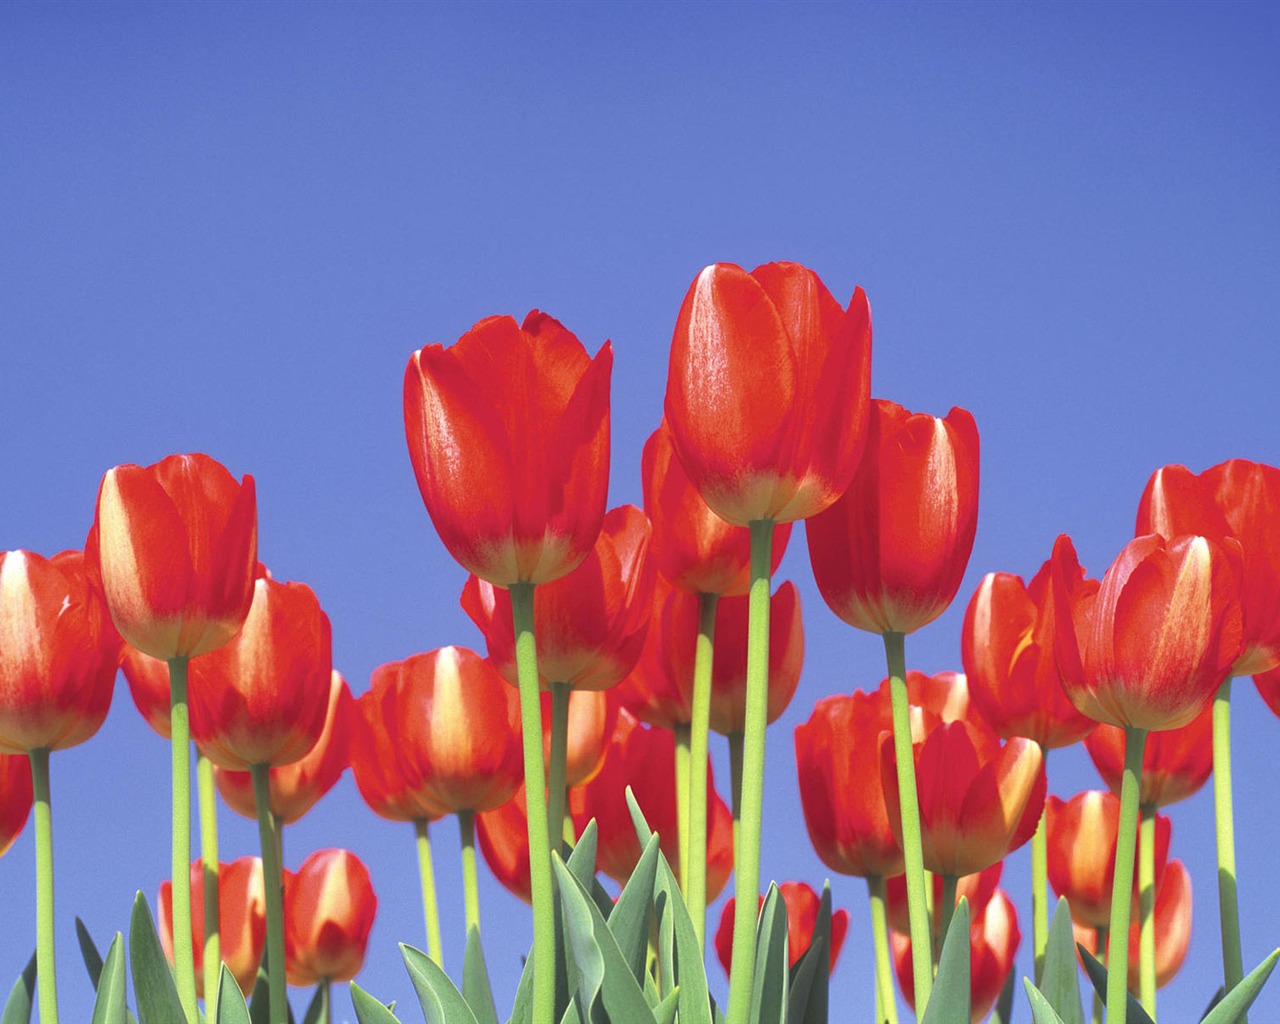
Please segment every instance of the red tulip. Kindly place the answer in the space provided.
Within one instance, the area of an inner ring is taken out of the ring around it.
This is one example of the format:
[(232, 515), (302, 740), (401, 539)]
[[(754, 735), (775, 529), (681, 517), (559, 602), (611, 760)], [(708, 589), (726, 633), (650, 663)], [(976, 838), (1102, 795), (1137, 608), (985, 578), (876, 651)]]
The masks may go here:
[(1018, 575), (991, 572), (981, 581), (967, 609), (962, 629), (962, 657), (972, 699), (984, 717), (1003, 738), (1023, 736), (1034, 740), (1047, 750), (1071, 745), (1085, 737), (1097, 723), (1080, 713), (1067, 697), (1055, 651), (1058, 622), (1071, 623), (1072, 607), (1058, 605), (1051, 577), (1053, 562), (1061, 562), (1063, 579), (1071, 586), (1066, 598), (1074, 603), (1080, 601), (1080, 595), (1097, 590), (1099, 583), (1084, 578), (1069, 538), (1064, 535), (1056, 540), (1052, 556), (1026, 586)]
[[(659, 572), (672, 587), (688, 592), (727, 595), (746, 595), (749, 584), (750, 530), (727, 523), (705, 503), (675, 455), (668, 424), (665, 419), (647, 441), (643, 451), (642, 466), (645, 511), (653, 527), (652, 551)], [(791, 523), (781, 523), (774, 527), (771, 549), (771, 573), (777, 571), (791, 533)]]
[[(219, 863), (219, 920), (221, 956), (242, 991), (247, 995), (252, 992), (266, 941), (265, 896), (261, 860), (255, 857), (243, 857), (231, 863)], [(202, 963), (204, 930), (203, 863), (198, 859), (190, 868), (191, 914), (197, 995), (204, 997)], [(164, 881), (160, 886), (158, 902), (160, 939), (165, 953), (171, 964), (174, 960), (172, 926), (172, 882)]]
[(169, 668), (167, 662), (145, 654), (128, 644), (123, 644), (120, 667), (123, 672), (135, 705), (149, 726), (164, 739), (171, 739), (171, 717)]
[[(1047, 803), (1046, 825), (1048, 879), (1057, 895), (1066, 897), (1074, 920), (1091, 927), (1109, 927), (1120, 807), (1120, 799), (1110, 792), (1092, 790), (1079, 793), (1066, 802), (1051, 796)], [(1171, 831), (1169, 820), (1164, 815), (1156, 815), (1155, 868), (1158, 883), (1166, 862)], [(1137, 877), (1134, 873), (1133, 907), (1139, 904)]]
[(1170, 539), (1181, 534), (1200, 534), (1220, 543), (1230, 536), (1240, 541), (1244, 563), (1240, 572), (1242, 625), (1242, 647), (1229, 672), (1234, 676), (1252, 675), (1280, 666), (1280, 533), (1275, 526), (1280, 519), (1280, 468), (1237, 459), (1224, 462), (1196, 476), (1180, 465), (1168, 466), (1154, 472), (1142, 496), (1137, 517), (1136, 534), (1158, 533)]
[(302, 583), (280, 583), (266, 576), (256, 580), (252, 607), (240, 633), (225, 647), (191, 662), (189, 692), (192, 737), (204, 754), (219, 767), (242, 770), (258, 764), (276, 767), (300, 760), (313, 748), (323, 731), (331, 687), (331, 631), (329, 621), (312, 590)]
[(943, 419), (909, 412), (892, 402), (874, 400), (866, 451), (849, 488), (829, 510), (813, 518), (805, 528), (817, 585), (831, 609), (846, 623), (876, 633), (911, 633), (937, 618), (950, 604), (960, 585), (974, 541), (977, 520), (979, 437), (972, 415), (956, 407)]
[[(601, 768), (608, 744), (615, 731), (620, 705), (611, 691), (575, 691), (570, 694), (567, 729), (565, 784), (567, 788), (583, 784), (596, 776)], [(550, 761), (551, 705), (550, 696), (544, 693), (542, 703), (544, 760)]]
[(411, 462), (429, 515), (449, 553), (467, 570), (501, 588), (519, 582), (542, 584), (566, 575), (589, 553), (602, 524), (607, 491), (610, 425), (608, 396), (613, 351), (607, 342), (592, 360), (576, 337), (552, 317), (534, 310), (519, 327), (511, 317), (496, 316), (480, 321), (452, 347), (428, 346), (410, 356), (404, 384), (404, 420)]
[(30, 763), (26, 755), (0, 753), (0, 856), (7, 852), (25, 825), (33, 804), (33, 793)]
[[(817, 919), (821, 898), (808, 884), (800, 882), (785, 882), (778, 886), (788, 917), (788, 939), (789, 965), (793, 967), (809, 949)], [(715, 939), (715, 949), (726, 974), (730, 973), (732, 950), (732, 936), (735, 918), (735, 898), (731, 897), (725, 904)], [(839, 909), (832, 912), (831, 923), (829, 973), (833, 973), (848, 929), (849, 917), (847, 910)], [(758, 901), (757, 914), (764, 901), (763, 895)]]
[[(927, 711), (929, 724), (936, 718), (942, 722), (967, 721), (989, 728), (984, 718), (972, 705), (967, 678), (963, 673), (944, 671), (931, 675), (915, 670), (908, 670), (905, 677), (909, 705)], [(878, 689), (886, 708), (890, 707), (890, 692), (889, 679), (885, 678), (879, 685)]]
[(529, 866), (528, 827), (526, 790), (522, 782), (514, 796), (499, 808), (478, 814), (475, 818), (476, 835), (481, 852), (494, 877), (509, 891), (527, 904), (532, 904)]
[[(1091, 611), (1070, 630), (1059, 631), (1058, 654), (1068, 695), (1080, 710), (1093, 719), (1119, 726), (1153, 730), (1178, 728), (1190, 722), (1217, 691), (1240, 651), (1239, 544), (1230, 538), (1221, 545), (1198, 535), (1167, 540), (1150, 534), (1129, 542), (1106, 572)], [(1055, 568), (1054, 586), (1065, 589), (1068, 583)]]
[[(565, 683), (577, 690), (603, 690), (618, 684), (634, 666), (643, 647), (652, 606), (655, 572), (649, 553), (651, 529), (643, 511), (626, 504), (608, 512), (591, 552), (571, 573), (537, 588), (534, 612), (537, 659), (543, 690), (551, 683)], [(513, 619), (509, 592), (472, 575), (462, 593), (462, 608), (485, 636), (490, 661), (512, 685), (517, 684)]]
[(99, 574), (112, 619), (127, 643), (161, 660), (200, 655), (217, 649), (236, 636), (250, 611), (257, 546), (256, 498), (253, 477), (246, 475), (238, 485), (225, 468), (204, 454), (172, 455), (151, 466), (120, 465), (107, 472), (100, 487), (94, 525), (85, 549), (93, 574)]
[(287, 980), (290, 985), (309, 986), (321, 981), (346, 982), (355, 977), (363, 966), (369, 934), (375, 917), (377, 902), (368, 870), (355, 854), (343, 849), (323, 849), (308, 856), (296, 872), (285, 872), (284, 899)]
[(86, 577), (82, 552), (66, 551), (49, 560), (25, 550), (0, 553), (0, 751), (17, 754), (40, 749), (62, 749), (80, 744), (97, 732), (109, 709), (119, 657), (119, 638), (111, 627), (103, 601)]
[[(290, 824), (300, 819), (334, 786), (350, 763), (350, 719), (353, 714), (353, 700), (346, 682), (337, 671), (333, 671), (323, 728), (319, 738), (309, 752), (298, 761), (272, 768), (269, 773), (270, 811), (283, 823)], [(216, 768), (215, 777), (218, 791), (229, 807), (246, 817), (256, 820), (258, 816), (250, 773)]]
[[(977, 874), (964, 876), (958, 879), (955, 897), (957, 903), (962, 897), (968, 900), (972, 919), (981, 914), (998, 890), (1003, 870), (1003, 861), (999, 861)], [(905, 873), (885, 879), (885, 903), (887, 920), (890, 928), (909, 935), (909, 911)], [(944, 882), (941, 875), (933, 874), (932, 889), (933, 927), (936, 932), (940, 922)]]
[[(1161, 807), (1183, 800), (1200, 790), (1210, 776), (1213, 766), (1212, 735), (1213, 702), (1211, 700), (1189, 724), (1178, 729), (1153, 732), (1147, 738), (1144, 751), (1139, 800), (1139, 804)], [(1103, 780), (1113, 793), (1119, 797), (1124, 764), (1124, 730), (1100, 723), (1084, 743)]]
[(380, 816), (395, 821), (436, 820), (448, 812), (427, 800), (421, 782), (421, 773), (402, 756), (403, 742), (402, 727), (410, 713), (420, 713), (404, 704), (405, 689), (399, 685), (401, 663), (395, 662), (374, 669), (370, 689), (356, 700), (352, 717), (350, 738), (352, 770), (359, 792), (371, 809)]
[(1259, 693), (1267, 705), (1276, 715), (1280, 716), (1280, 668), (1268, 672), (1256, 674), (1253, 678)]
[(832, 504), (847, 487), (863, 447), (869, 395), (871, 321), (865, 293), (857, 288), (846, 312), (814, 273), (798, 264), (774, 262), (749, 273), (730, 263), (706, 267), (693, 282), (684, 300), (674, 332), (664, 412), (681, 465), (708, 505), (727, 522), (743, 527), (756, 519), (787, 522), (810, 517)]

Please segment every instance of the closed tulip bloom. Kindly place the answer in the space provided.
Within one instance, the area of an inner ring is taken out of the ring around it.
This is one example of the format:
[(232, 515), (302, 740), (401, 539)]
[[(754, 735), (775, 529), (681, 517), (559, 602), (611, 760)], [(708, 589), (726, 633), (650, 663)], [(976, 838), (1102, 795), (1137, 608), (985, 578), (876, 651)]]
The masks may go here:
[[(674, 450), (666, 419), (645, 443), (641, 460), (645, 511), (653, 527), (652, 554), (660, 574), (673, 587), (693, 594), (744, 595), (749, 590), (749, 529), (727, 523), (707, 505), (684, 470)], [(791, 533), (791, 523), (780, 523), (774, 528), (771, 546), (771, 574), (777, 571)]]
[[(1002, 746), (994, 731), (969, 720), (934, 724), (923, 741), (914, 743), (924, 866), (928, 870), (958, 877), (980, 872), (1029, 840), (1034, 835), (1044, 803), (1046, 784), (1042, 751), (1037, 744), (1024, 738), (1011, 739)], [(898, 783), (891, 735), (881, 736), (881, 779), (891, 826), (900, 841), (902, 826), (897, 797)]]
[(394, 662), (375, 668), (370, 688), (355, 701), (351, 720), (350, 745), (352, 772), (361, 796), (375, 813), (386, 819), (396, 821), (435, 820), (445, 815), (445, 810), (427, 799), (422, 787), (421, 773), (403, 754), (402, 726), (411, 712), (400, 699), (407, 693), (399, 685), (400, 662)]
[(376, 914), (377, 900), (368, 869), (356, 855), (344, 849), (323, 849), (308, 856), (296, 872), (285, 872), (284, 899), (287, 980), (290, 985), (309, 986), (321, 981), (346, 982), (354, 978), (363, 966), (370, 931)]
[(114, 624), (128, 643), (153, 657), (165, 660), (208, 653), (227, 643), (241, 628), (252, 604), (257, 544), (256, 498), (253, 477), (246, 475), (239, 484), (223, 466), (204, 454), (172, 455), (151, 466), (122, 465), (109, 470), (102, 482), (86, 554), (100, 578)]
[[(543, 690), (553, 683), (564, 683), (576, 690), (604, 690), (617, 684), (633, 669), (643, 647), (651, 612), (656, 571), (649, 555), (651, 529), (645, 514), (633, 506), (624, 505), (609, 511), (590, 553), (572, 572), (537, 589), (533, 608), (538, 667)], [(462, 608), (485, 636), (490, 661), (512, 685), (517, 683), (513, 619), (509, 592), (472, 575), (462, 593)]]
[[(1046, 822), (1047, 832), (1048, 878), (1056, 894), (1067, 899), (1073, 920), (1089, 927), (1109, 927), (1120, 805), (1120, 799), (1110, 792), (1092, 790), (1079, 793), (1066, 802), (1052, 795), (1048, 800)], [(1171, 832), (1170, 820), (1162, 815), (1156, 815), (1154, 859), (1157, 884), (1166, 864)], [(1134, 873), (1133, 907), (1139, 906), (1138, 879)]]
[[(1060, 632), (1058, 655), (1064, 665), (1063, 683), (1077, 708), (1096, 721), (1148, 730), (1172, 729), (1188, 724), (1211, 699), (1239, 656), (1241, 633), (1239, 594), (1240, 547), (1232, 538), (1219, 545), (1202, 536), (1182, 536), (1170, 541), (1149, 534), (1129, 542), (1107, 570), (1086, 623), (1076, 622), (1075, 636)], [(1061, 576), (1055, 576), (1055, 586), (1067, 586)]]
[[(935, 718), (944, 722), (964, 720), (987, 726), (986, 721), (973, 705), (966, 675), (952, 671), (942, 671), (931, 675), (917, 670), (907, 670), (905, 678), (909, 707), (921, 709), (927, 713), (929, 723)], [(887, 708), (890, 700), (890, 686), (887, 677), (879, 685), (879, 692)]]
[(499, 808), (477, 814), (475, 818), (476, 835), (481, 852), (492, 874), (507, 890), (527, 904), (532, 903), (529, 866), (527, 803), (525, 787), (522, 783), (514, 796)]
[[(1145, 743), (1140, 788), (1139, 805), (1162, 807), (1185, 799), (1202, 789), (1213, 769), (1212, 728), (1213, 705), (1211, 700), (1189, 724), (1177, 729), (1157, 731), (1149, 734)], [(1083, 743), (1105, 783), (1116, 796), (1120, 794), (1124, 756), (1124, 730), (1101, 723)]]
[[(1084, 738), (1097, 724), (1077, 710), (1065, 691), (1055, 651), (1058, 620), (1071, 621), (1072, 608), (1084, 592), (1098, 590), (1098, 582), (1084, 579), (1070, 541), (1064, 534), (1056, 540), (1052, 556), (1026, 585), (1020, 576), (993, 572), (983, 578), (966, 610), (961, 637), (962, 658), (972, 698), (986, 720), (1004, 737), (1025, 736), (1048, 750), (1068, 746)], [(1061, 561), (1063, 578), (1069, 585), (1064, 595), (1072, 607), (1059, 607), (1052, 582), (1052, 562)]]
[(121, 642), (109, 622), (101, 597), (89, 584), (81, 551), (67, 551), (48, 559), (27, 551), (17, 550), (0, 553), (0, 751), (17, 754), (40, 749), (63, 749), (80, 744), (97, 733), (110, 707)]
[[(337, 671), (333, 672), (323, 728), (319, 738), (308, 753), (296, 762), (269, 769), (270, 810), (283, 824), (290, 824), (300, 819), (334, 786), (350, 763), (350, 719), (353, 714), (353, 700), (346, 682)], [(215, 780), (219, 794), (229, 807), (244, 816), (256, 820), (256, 805), (250, 773), (215, 768)]]
[(1280, 519), (1280, 468), (1235, 458), (1197, 475), (1177, 464), (1155, 471), (1142, 496), (1137, 517), (1136, 534), (1157, 533), (1170, 539), (1181, 534), (1198, 534), (1219, 542), (1233, 536), (1241, 545), (1243, 562), (1240, 574), (1242, 627), (1242, 646), (1229, 674), (1236, 676), (1252, 675), (1280, 666), (1280, 532), (1275, 525)]
[[(778, 887), (787, 912), (789, 965), (794, 967), (810, 948), (822, 897), (804, 882), (783, 882)], [(735, 898), (731, 897), (725, 904), (714, 942), (717, 955), (727, 976), (731, 970), (732, 937), (735, 915)], [(849, 917), (847, 910), (841, 909), (831, 912), (829, 974), (833, 973), (848, 929)], [(763, 896), (758, 901), (757, 912), (764, 902)]]
[(534, 309), (519, 326), (511, 317), (496, 316), (480, 321), (450, 348), (430, 345), (410, 356), (404, 383), (404, 421), (410, 457), (427, 511), (448, 552), (467, 570), (500, 588), (519, 582), (542, 584), (566, 575), (587, 555), (596, 539), (605, 512), (610, 440), (609, 396), (612, 350), (607, 341), (593, 360), (575, 336), (553, 318)]
[[(595, 776), (601, 768), (608, 744), (613, 735), (621, 705), (611, 691), (593, 691), (585, 690), (572, 692), (569, 697), (567, 729), (565, 784), (569, 788), (583, 784)], [(549, 760), (551, 724), (551, 701), (549, 695), (543, 694), (542, 715), (544, 758)]]
[[(221, 957), (246, 997), (253, 989), (266, 941), (265, 897), (261, 859), (254, 857), (244, 857), (232, 862), (219, 864), (219, 921)], [(202, 961), (204, 932), (203, 863), (199, 859), (192, 864), (190, 873), (192, 926), (197, 994), (204, 998)], [(172, 882), (166, 881), (160, 885), (158, 904), (160, 938), (165, 953), (171, 964), (174, 960), (172, 925)]]
[[(958, 878), (955, 896), (956, 904), (962, 898), (968, 899), (972, 919), (981, 914), (999, 888), (1003, 869), (1003, 861), (999, 861), (979, 873)], [(886, 916), (890, 929), (909, 935), (909, 916), (906, 880), (905, 873), (885, 879), (885, 902)], [(942, 875), (933, 874), (932, 879), (932, 894), (933, 926), (935, 932), (940, 924), (944, 882)]]
[(33, 804), (33, 790), (29, 759), (24, 755), (0, 753), (0, 856), (7, 852), (25, 825)]
[(760, 520), (788, 522), (814, 515), (834, 502), (848, 485), (862, 451), (869, 398), (871, 323), (865, 292), (857, 288), (846, 311), (812, 271), (793, 263), (772, 263), (748, 272), (733, 264), (716, 264), (701, 271), (686, 294), (674, 331), (664, 412), (681, 466), (708, 505), (725, 521), (741, 527)]
[(276, 767), (300, 760), (315, 746), (323, 731), (331, 689), (331, 627), (313, 591), (303, 583), (283, 583), (264, 576), (256, 580), (252, 607), (241, 632), (223, 648), (190, 663), (191, 736), (208, 758), (217, 766), (241, 771), (260, 764)]
[(128, 685), (133, 702), (149, 726), (164, 739), (171, 739), (171, 718), (169, 669), (167, 662), (145, 654), (128, 644), (123, 644), (120, 667)]
[(839, 501), (805, 526), (816, 581), (828, 605), (846, 623), (874, 633), (911, 633), (939, 617), (956, 595), (969, 559), (976, 531), (979, 469), (979, 437), (972, 415), (954, 407), (944, 419), (912, 413), (893, 403), (875, 399), (869, 423), (867, 447), (854, 479)]

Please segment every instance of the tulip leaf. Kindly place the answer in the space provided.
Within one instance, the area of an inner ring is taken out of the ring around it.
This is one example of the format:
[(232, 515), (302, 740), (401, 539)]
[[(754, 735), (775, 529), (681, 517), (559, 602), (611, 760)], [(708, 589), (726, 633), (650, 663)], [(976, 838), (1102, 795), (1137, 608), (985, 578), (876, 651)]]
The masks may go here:
[(0, 1024), (29, 1024), (35, 996), (37, 969), (37, 958), (34, 952), (28, 963), (14, 984), (5, 1005), (3, 1013), (0, 1017)]
[[(1077, 944), (1077, 949), (1086, 972), (1093, 986), (1105, 1005), (1107, 998), (1107, 970), (1083, 945)], [(1130, 1024), (1153, 1024), (1150, 1017), (1132, 994), (1128, 994), (1127, 999), (1126, 1021)]]
[(106, 961), (99, 973), (92, 1019), (92, 1024), (124, 1024), (128, 1015), (126, 1003), (126, 977), (124, 959), (123, 936), (117, 932), (108, 950)]
[(417, 994), (427, 1024), (478, 1024), (474, 1014), (464, 998), (441, 968), (424, 953), (401, 942), (400, 947), (403, 958)]
[(1030, 979), (1024, 977), (1023, 982), (1030, 1002), (1033, 1020), (1034, 1024), (1067, 1024), (1045, 996), (1034, 984)]
[(81, 918), (77, 916), (75, 921), (78, 943), (80, 947), (82, 958), (88, 972), (93, 988), (97, 989), (103, 965), (103, 960), (86, 926)]
[[(325, 1008), (329, 1001), (326, 997), (325, 985), (319, 984), (316, 989), (303, 1017), (303, 1024), (319, 1024), (325, 1015)], [(328, 1017), (332, 1017), (331, 1011)]]
[(677, 985), (653, 1009), (656, 1024), (673, 1024), (677, 1018), (677, 1014), (679, 1002), (679, 989)]
[(478, 927), (472, 926), (469, 930), (464, 956), (463, 979), (463, 996), (474, 1014), (478, 1024), (499, 1024), (498, 1017), (495, 1005)]
[(962, 898), (956, 908), (942, 946), (937, 971), (929, 1001), (921, 1020), (921, 1024), (967, 1024), (970, 1020), (971, 992), (970, 913), (968, 899)]
[(787, 1017), (788, 1024), (824, 1024), (828, 1019), (828, 981), (830, 973), (830, 953), (832, 902), (829, 882), (825, 882), (824, 888), (813, 930), (810, 947), (791, 970), (791, 989)]
[(251, 1024), (249, 1008), (242, 991), (224, 962), (220, 970), (217, 993), (217, 1011), (215, 1024)]
[(1280, 954), (1280, 948), (1273, 952), (1238, 984), (1223, 996), (1217, 1004), (1203, 1019), (1201, 1024), (1233, 1024), (1244, 1019), (1247, 1012), (1275, 967)]
[(771, 883), (757, 921), (756, 956), (750, 1004), (749, 1019), (755, 1021), (783, 1021), (788, 1004), (789, 990), (788, 922), (786, 906), (776, 884)]
[(642, 983), (647, 975), (647, 957), (650, 935), (650, 921), (659, 850), (659, 837), (652, 835), (620, 896), (608, 916), (608, 927), (637, 981)]
[[(508, 1019), (507, 1024), (532, 1024), (533, 1007), (532, 1003), (533, 989), (533, 975), (532, 964), (534, 956), (534, 952), (531, 948), (526, 957), (513, 1002), (512, 1014)], [(558, 968), (561, 957), (557, 949)]]
[(359, 1024), (401, 1024), (393, 1011), (394, 1003), (390, 1006), (383, 1004), (355, 983), (351, 981), (349, 988), (352, 1004)]
[(1059, 897), (1051, 922), (1038, 990), (1048, 1001), (1065, 1024), (1084, 1024), (1085, 1018), (1079, 987), (1077, 962), (1069, 908), (1065, 897)]
[(1201, 1023), (1225, 996), (1225, 985), (1220, 985), (1215, 992), (1205, 1009), (1198, 1019)]
[(142, 1024), (168, 1024), (185, 1019), (169, 964), (162, 949), (148, 905), (143, 894), (139, 891), (136, 896), (131, 917), (129, 947), (132, 974), (139, 1018)]
[[(659, 965), (673, 965), (675, 961), (675, 934), (674, 913), (665, 912), (667, 901), (666, 896), (657, 889), (661, 876), (660, 872), (656, 879), (653, 906), (657, 921), (657, 956)], [(660, 994), (664, 998), (677, 988), (676, 980), (673, 976), (674, 971), (662, 966), (659, 972)]]

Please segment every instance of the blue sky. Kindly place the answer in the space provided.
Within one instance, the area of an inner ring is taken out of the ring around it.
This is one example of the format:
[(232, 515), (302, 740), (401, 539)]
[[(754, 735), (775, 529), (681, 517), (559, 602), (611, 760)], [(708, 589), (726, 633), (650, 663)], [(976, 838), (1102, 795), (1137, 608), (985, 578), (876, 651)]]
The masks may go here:
[[(671, 330), (686, 286), (705, 263), (793, 259), (815, 268), (842, 302), (862, 284), (874, 310), (873, 393), (920, 411), (972, 410), (983, 438), (981, 508), (975, 553), (956, 607), (908, 644), (909, 664), (929, 671), (957, 667), (962, 608), (985, 571), (1034, 572), (1064, 531), (1097, 576), (1129, 537), (1145, 479), (1165, 462), (1201, 469), (1232, 456), (1280, 464), (1275, 395), (1280, 373), (1280, 17), (1270, 5), (213, 5), (10, 4), (0, 9), (0, 346), (5, 415), (0, 420), (0, 546), (49, 553), (84, 542), (99, 479), (109, 466), (199, 449), (258, 481), (262, 556), (278, 578), (307, 581), (333, 620), (335, 663), (361, 693), (375, 665), (449, 643), (482, 643), (455, 603), (465, 577), (432, 533), (403, 444), (401, 380), (411, 350), (455, 338), (486, 315), (547, 309), (595, 351), (608, 337), (615, 346), (611, 504), (640, 501), (640, 448), (660, 416)], [(53, 758), (61, 993), (67, 1020), (87, 1015), (91, 995), (74, 947), (72, 916), (81, 914), (102, 943), (125, 925), (134, 888), (152, 895), (168, 868), (168, 755), (121, 689), (99, 736)], [(821, 695), (875, 685), (884, 673), (879, 640), (848, 629), (821, 605), (798, 533), (780, 573), (802, 587), (808, 662), (791, 711), (770, 733), (764, 876), (821, 883), (796, 801), (791, 731)], [(411, 832), (369, 814), (349, 777), (285, 838), (290, 866), (318, 846), (348, 846), (367, 861), (383, 899), (362, 984), (385, 999), (413, 1002), (395, 942), (422, 942)], [(1235, 706), (1245, 961), (1252, 965), (1279, 942), (1271, 787), (1278, 722), (1245, 684)], [(1171, 1020), (1199, 1013), (1215, 988), (1218, 956), (1210, 800), (1207, 792), (1173, 809), (1173, 853), (1189, 864), (1197, 903), (1190, 964), (1161, 997)], [(0, 865), (0, 979), (15, 977), (33, 947), (32, 838), (26, 832)], [(508, 1006), (530, 927), (514, 902), (486, 877), (482, 905), (499, 1005)], [(857, 880), (835, 879), (836, 900), (853, 915), (834, 1005), (861, 1006), (869, 991), (866, 895)], [(462, 906), (453, 824), (436, 828), (448, 967), (460, 965)], [(1087, 757), (1073, 750), (1050, 758), (1050, 789), (1064, 796), (1097, 783)], [(1029, 946), (1028, 850), (1017, 852), (1005, 870)], [(256, 850), (254, 826), (223, 812), (223, 850), (231, 856)], [(1271, 988), (1256, 1019), (1280, 1016), (1280, 988)]]

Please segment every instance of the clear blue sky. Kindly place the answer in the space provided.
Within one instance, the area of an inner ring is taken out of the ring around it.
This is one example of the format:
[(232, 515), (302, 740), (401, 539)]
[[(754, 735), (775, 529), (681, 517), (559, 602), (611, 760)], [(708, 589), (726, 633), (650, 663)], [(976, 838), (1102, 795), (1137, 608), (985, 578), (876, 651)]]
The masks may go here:
[[(0, 479), (0, 546), (49, 553), (83, 543), (100, 477), (109, 466), (202, 449), (259, 483), (261, 555), (278, 577), (312, 584), (333, 621), (334, 661), (361, 693), (375, 665), (444, 644), (482, 642), (455, 602), (465, 577), (436, 539), (417, 492), (402, 436), (401, 379), (409, 352), (428, 342), (450, 343), (480, 317), (545, 308), (596, 349), (609, 337), (615, 346), (611, 504), (640, 500), (640, 447), (660, 415), (671, 329), (685, 288), (705, 263), (796, 260), (815, 268), (842, 301), (862, 284), (874, 308), (873, 394), (940, 415), (955, 403), (973, 411), (983, 438), (981, 516), (970, 571), (955, 608), (907, 645), (913, 668), (958, 668), (962, 608), (985, 571), (1035, 572), (1059, 531), (1073, 535), (1085, 566), (1098, 576), (1130, 535), (1137, 501), (1150, 471), (1172, 461), (1200, 470), (1232, 456), (1280, 464), (1276, 401), (1280, 354), (1280, 14), (1273, 5), (379, 5), (6, 5), (0, 8)], [(68, 1021), (88, 1016), (91, 994), (75, 950), (72, 917), (82, 915), (101, 944), (126, 924), (134, 888), (153, 894), (168, 869), (168, 750), (138, 717), (121, 682), (110, 718), (95, 740), (53, 758), (61, 996)], [(809, 660), (790, 713), (770, 732), (764, 877), (822, 882), (796, 800), (792, 730), (823, 694), (873, 686), (884, 675), (880, 641), (845, 627), (820, 603), (798, 532), (780, 573), (801, 585)], [(349, 846), (368, 863), (383, 899), (361, 983), (384, 999), (414, 1003), (395, 942), (423, 943), (411, 831), (367, 812), (349, 777), (285, 838), (288, 865), (320, 846)], [(1280, 724), (1246, 684), (1236, 700), (1239, 865), (1248, 966), (1280, 942), (1272, 784)], [(1160, 1001), (1170, 1021), (1197, 1015), (1214, 991), (1218, 961), (1211, 802), (1207, 793), (1173, 809), (1173, 854), (1188, 862), (1197, 902), (1190, 963)], [(35, 945), (30, 831), (0, 863), (0, 982), (6, 990)], [(500, 1007), (508, 1007), (530, 929), (523, 911), (486, 876), (481, 905)], [(833, 1006), (870, 1007), (866, 896), (860, 880), (834, 879), (836, 898), (853, 916)], [(448, 967), (461, 962), (462, 904), (454, 824), (436, 828)], [(1084, 753), (1050, 758), (1050, 790), (1064, 796), (1098, 783)], [(1005, 868), (1025, 938), (1018, 969), (1029, 972), (1028, 850)], [(223, 812), (224, 857), (256, 851), (254, 826)], [(1271, 985), (1254, 1019), (1280, 1019), (1280, 985)]]

